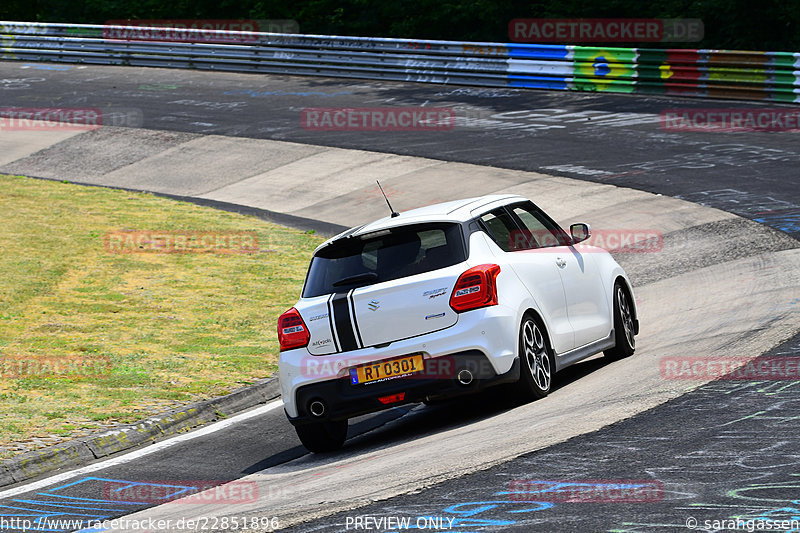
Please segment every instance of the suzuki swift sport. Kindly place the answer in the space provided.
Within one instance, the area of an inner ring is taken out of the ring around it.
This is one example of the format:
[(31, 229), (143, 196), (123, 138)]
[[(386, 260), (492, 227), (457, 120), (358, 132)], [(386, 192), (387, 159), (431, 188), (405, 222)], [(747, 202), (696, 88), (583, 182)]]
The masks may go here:
[(633, 354), (639, 325), (631, 284), (625, 272), (605, 250), (581, 243), (591, 235), (588, 224), (573, 224), (568, 234), (532, 202), (520, 196), (496, 195), (427, 206), (353, 228), (319, 245), (313, 255), (299, 302), (278, 319), (280, 383), (285, 410), (303, 445), (315, 453), (339, 449), (345, 441), (349, 418), (408, 403), (426, 402), (477, 392), (491, 386), (507, 383), (523, 402), (543, 397), (550, 391), (555, 372), (601, 351), (612, 360)]

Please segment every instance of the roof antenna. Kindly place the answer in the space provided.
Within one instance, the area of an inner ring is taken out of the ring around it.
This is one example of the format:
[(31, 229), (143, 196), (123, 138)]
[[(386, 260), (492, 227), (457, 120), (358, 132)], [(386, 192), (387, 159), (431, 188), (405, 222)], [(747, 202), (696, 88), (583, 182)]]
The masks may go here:
[(378, 185), (380, 190), (384, 197), (389, 208), (391, 212), (391, 217), (393, 218), (399, 216), (399, 213), (395, 211), (394, 210), (391, 205), (381, 185), (377, 179), (376, 182)]

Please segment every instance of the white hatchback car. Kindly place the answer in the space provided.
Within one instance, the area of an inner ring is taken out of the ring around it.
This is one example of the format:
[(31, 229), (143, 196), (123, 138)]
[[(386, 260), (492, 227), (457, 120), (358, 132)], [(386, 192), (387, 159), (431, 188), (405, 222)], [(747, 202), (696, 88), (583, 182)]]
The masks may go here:
[(579, 244), (590, 236), (588, 224), (572, 224), (569, 234), (529, 200), (521, 196), (493, 195), (418, 208), (351, 229), (321, 244), (314, 252), (299, 302), (278, 319), (280, 384), (286, 413), (303, 444), (314, 453), (339, 449), (346, 439), (349, 418), (412, 402), (429, 401), (476, 392), (494, 385), (512, 382), (522, 401), (540, 398), (549, 393), (555, 372), (601, 351), (612, 360), (633, 354), (639, 325), (631, 284), (625, 272), (605, 249)]

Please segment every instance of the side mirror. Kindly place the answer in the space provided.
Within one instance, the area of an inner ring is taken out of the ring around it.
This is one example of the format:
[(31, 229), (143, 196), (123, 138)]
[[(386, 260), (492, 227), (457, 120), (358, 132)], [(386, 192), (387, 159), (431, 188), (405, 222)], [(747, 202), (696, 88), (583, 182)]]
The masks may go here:
[(576, 244), (585, 241), (591, 237), (591, 229), (589, 225), (584, 223), (578, 223), (570, 225), (570, 233), (572, 238), (573, 244)]

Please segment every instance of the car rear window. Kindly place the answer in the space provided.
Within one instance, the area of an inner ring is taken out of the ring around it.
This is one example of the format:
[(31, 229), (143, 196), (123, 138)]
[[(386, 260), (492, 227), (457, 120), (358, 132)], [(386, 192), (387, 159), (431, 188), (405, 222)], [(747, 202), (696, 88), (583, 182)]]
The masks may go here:
[(414, 275), (447, 267), (464, 261), (466, 257), (460, 224), (442, 223), (398, 227), (360, 236), (341, 239), (320, 250), (312, 259), (302, 297), (313, 297), (336, 292), (344, 292), (354, 288)]

